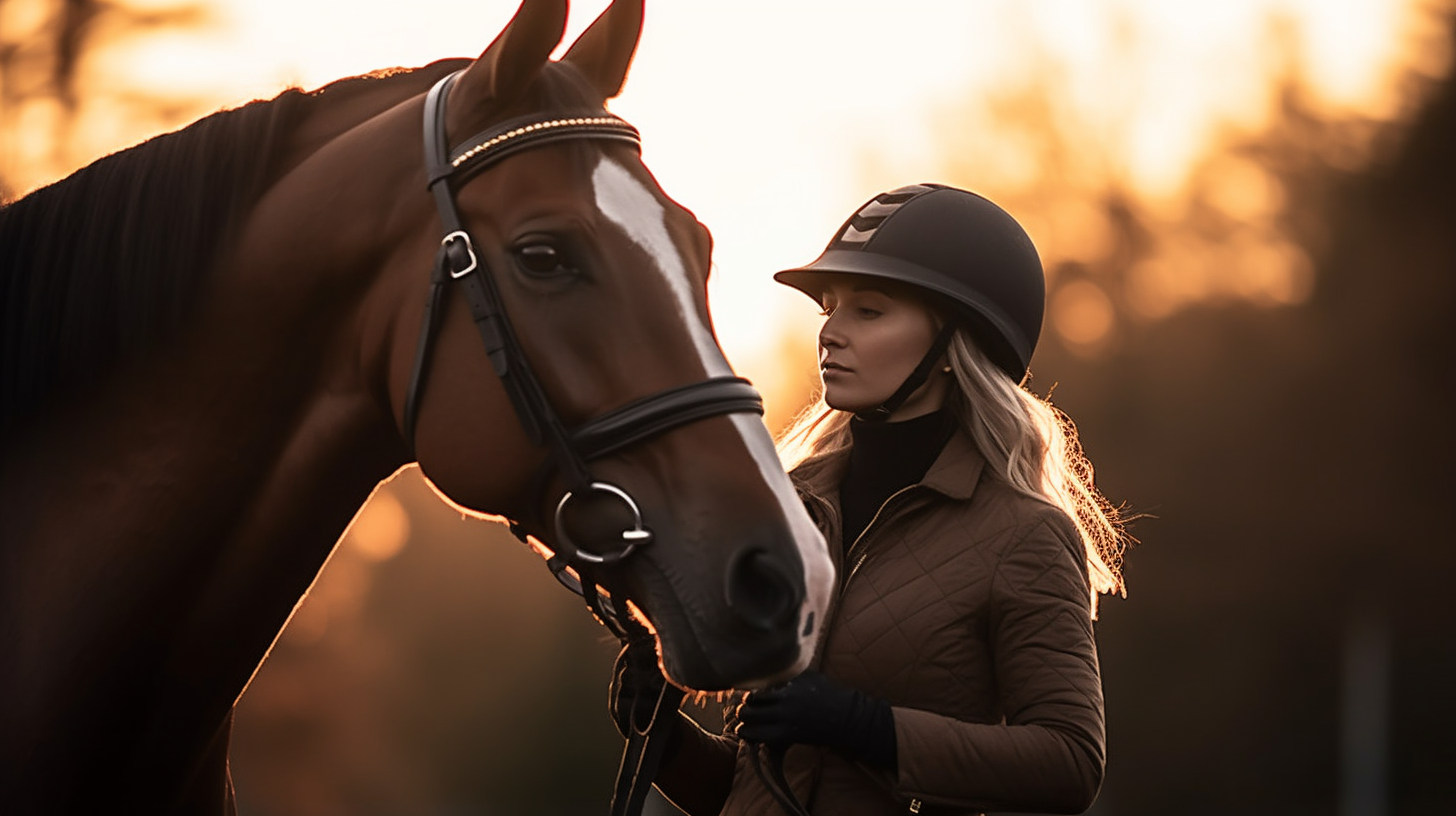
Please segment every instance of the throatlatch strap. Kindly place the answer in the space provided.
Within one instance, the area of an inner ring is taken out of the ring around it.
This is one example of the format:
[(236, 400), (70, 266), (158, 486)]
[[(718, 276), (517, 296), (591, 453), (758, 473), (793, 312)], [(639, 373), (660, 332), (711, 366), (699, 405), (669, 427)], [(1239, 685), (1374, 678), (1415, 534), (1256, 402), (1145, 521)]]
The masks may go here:
[[(429, 291), (416, 349), (411, 379), (407, 392), (403, 413), (404, 438), (411, 458), (417, 458), (415, 447), (415, 434), (418, 421), (419, 400), (428, 374), (429, 348), (443, 311), (442, 307), (448, 278), (444, 271), (443, 263), (438, 257), (432, 274)], [(445, 252), (442, 247), (439, 253)]]

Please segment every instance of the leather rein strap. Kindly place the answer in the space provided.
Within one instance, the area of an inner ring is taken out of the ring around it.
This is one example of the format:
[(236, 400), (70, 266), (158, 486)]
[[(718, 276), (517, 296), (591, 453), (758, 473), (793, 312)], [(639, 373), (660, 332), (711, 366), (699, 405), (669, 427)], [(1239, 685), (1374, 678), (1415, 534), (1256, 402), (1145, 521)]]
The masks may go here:
[[(538, 475), (530, 507), (536, 508), (553, 468), (561, 473), (568, 489), (556, 507), (550, 567), (560, 582), (584, 598), (590, 610), (622, 640), (639, 648), (654, 649), (652, 633), (626, 613), (625, 604), (604, 598), (590, 574), (595, 567), (620, 561), (653, 539), (636, 502), (623, 488), (593, 479), (588, 462), (622, 450), (678, 426), (712, 416), (734, 413), (763, 413), (762, 398), (748, 381), (735, 377), (717, 377), (672, 388), (627, 403), (569, 430), (555, 411), (525, 355), (508, 316), (495, 279), (461, 219), (455, 203), (456, 187), (491, 165), (522, 150), (564, 140), (588, 139), (624, 142), (641, 147), (637, 129), (603, 110), (526, 117), (501, 123), (451, 149), (446, 131), (446, 98), (459, 72), (443, 77), (427, 94), (424, 111), (424, 143), (428, 188), (434, 197), (444, 233), (436, 258), (403, 412), (403, 434), (413, 456), (420, 400), (427, 379), (432, 341), (442, 317), (445, 295), (453, 282), (463, 293), (490, 360), (531, 443), (549, 448), (548, 469)], [(631, 728), (612, 800), (612, 816), (638, 816), (663, 758), (666, 730), (674, 727), (682, 691), (668, 684), (658, 697), (651, 722), (643, 729)], [(603, 553), (584, 549), (566, 535), (561, 515), (571, 498), (593, 492), (607, 494), (624, 503), (635, 519), (632, 529), (622, 531), (619, 549)], [(525, 540), (520, 524), (512, 522), (512, 531)]]

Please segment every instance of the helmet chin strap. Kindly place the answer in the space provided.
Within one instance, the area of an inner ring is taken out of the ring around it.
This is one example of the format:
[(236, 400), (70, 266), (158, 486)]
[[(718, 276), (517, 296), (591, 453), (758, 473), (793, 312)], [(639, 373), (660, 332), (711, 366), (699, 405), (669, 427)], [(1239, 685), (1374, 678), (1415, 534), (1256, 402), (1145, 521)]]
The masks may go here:
[(940, 357), (945, 353), (956, 331), (956, 324), (952, 321), (947, 321), (923, 358), (899, 388), (881, 405), (873, 409), (857, 413), (856, 417), (864, 421), (883, 422), (896, 410), (917, 390), (927, 382)]

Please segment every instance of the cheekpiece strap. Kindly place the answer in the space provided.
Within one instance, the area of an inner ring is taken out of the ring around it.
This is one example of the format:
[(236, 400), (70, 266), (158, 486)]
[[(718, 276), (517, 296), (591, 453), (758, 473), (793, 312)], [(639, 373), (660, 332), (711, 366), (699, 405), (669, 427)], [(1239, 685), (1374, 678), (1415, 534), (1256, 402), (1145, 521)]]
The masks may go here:
[[(457, 210), (454, 199), (454, 183), (458, 182), (446, 131), (446, 103), (449, 91), (461, 72), (457, 72), (440, 79), (426, 95), (424, 115), (424, 145), (428, 182), (445, 234), (437, 260), (449, 278), (458, 281), (495, 370), (500, 379), (531, 442), (550, 446), (572, 490), (589, 489), (591, 480), (583, 460), (571, 448), (566, 433), (526, 360), (503, 306), (503, 301), (483, 256), (478, 254)], [(498, 151), (485, 155), (477, 151), (472, 173), (507, 155)], [(525, 136), (512, 136), (507, 142), (525, 146)], [(566, 135), (566, 129), (549, 131), (554, 135)], [(583, 138), (583, 132), (574, 131), (576, 138)]]

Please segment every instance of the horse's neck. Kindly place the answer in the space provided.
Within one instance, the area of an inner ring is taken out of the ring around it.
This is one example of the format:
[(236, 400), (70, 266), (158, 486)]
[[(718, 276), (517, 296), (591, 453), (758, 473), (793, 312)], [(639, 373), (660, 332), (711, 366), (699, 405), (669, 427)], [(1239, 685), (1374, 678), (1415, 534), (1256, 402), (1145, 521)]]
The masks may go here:
[(423, 93), (445, 74), (464, 67), (470, 61), (461, 59), (439, 61), (418, 69), (377, 77), (361, 77), (337, 81), (316, 91), (316, 103), (293, 130), (288, 139), (287, 155), (278, 170), (285, 173), (342, 134), (399, 103)]
[[(218, 266), (183, 325), (154, 352), (119, 367), (89, 394), (56, 412), (32, 434), (26, 451), (0, 461), (0, 498), (13, 539), (26, 541), (0, 556), (28, 562), (7, 573), (56, 575), (55, 586), (32, 593), (40, 616), (79, 602), (76, 587), (109, 568), (144, 563), (146, 576), (157, 576), (171, 604), (185, 603), (186, 592), (214, 595), (213, 583), (260, 583), (279, 573), (292, 573), (245, 606), (280, 624), (352, 515), (374, 485), (405, 461), (388, 405), (379, 404), (378, 371), (366, 371), (354, 314), (369, 280), (368, 257), (386, 254), (371, 218), (389, 208), (389, 191), (404, 189), (407, 169), (382, 173), (380, 162), (349, 167), (313, 141), (347, 130), (353, 119), (390, 106), (427, 84), (435, 69), (344, 88), (336, 106), (318, 105), (284, 163), (294, 166), (262, 198), (243, 228), (234, 252)], [(253, 573), (231, 559), (258, 565)], [(84, 499), (85, 513), (68, 506)]]
[[(156, 352), (118, 367), (82, 399), (61, 407), (0, 461), (0, 509), (5, 539), (0, 551), (0, 649), (21, 672), (0, 672), (1, 765), (18, 746), (46, 744), (82, 754), (40, 758), (40, 764), (86, 774), (88, 757), (126, 753), (163, 767), (170, 751), (197, 751), (215, 730), (356, 510), (376, 485), (405, 461), (404, 450), (355, 322), (363, 290), (371, 285), (368, 254), (386, 254), (377, 233), (371, 246), (350, 245), (378, 230), (365, 223), (403, 183), (376, 166), (357, 166), (354, 180), (314, 149), (266, 195), (243, 231), (238, 252), (216, 270), (188, 320)], [(347, 215), (312, 197), (321, 189), (361, 208)], [(153, 745), (139, 733), (161, 734)]]
[[(110, 770), (90, 764), (96, 756), (111, 764), (129, 757), (163, 775), (201, 750), (215, 731), (357, 507), (399, 458), (381, 446), (371, 406), (290, 383), (298, 375), (277, 358), (244, 366), (229, 345), (190, 331), (191, 347), (126, 372), (85, 403), (60, 411), (16, 456), (8, 452), (0, 479), (0, 513), (5, 529), (0, 555), (0, 597), (6, 598), (0, 645), (17, 672), (0, 672), (1, 765), (17, 758), (11, 751), (38, 745), (65, 755), (34, 755), (34, 768), (55, 769), (102, 784)], [(285, 372), (275, 384), (266, 374), (268, 365)]]
[[(113, 496), (118, 507), (146, 501), (152, 488), (176, 499), (210, 483), (219, 503), (254, 494), (257, 482), (270, 478), (269, 467), (252, 459), (278, 457), (296, 463), (322, 455), (340, 422), (321, 431), (308, 431), (309, 423), (340, 412), (338, 367), (325, 353), (347, 360), (358, 355), (337, 330), (342, 317), (330, 308), (351, 296), (346, 290), (326, 294), (318, 271), (329, 265), (305, 256), (312, 250), (337, 258), (331, 247), (343, 241), (329, 228), (297, 232), (275, 231), (250, 244), (261, 248), (251, 256), (223, 263), (191, 313), (192, 318), (151, 357), (123, 363), (104, 380), (27, 433), (34, 459), (12, 450), (0, 462), (0, 502), (11, 504), (32, 492), (26, 487), (53, 475), (57, 481), (49, 495), (75, 494), (76, 478), (105, 482), (88, 486), (93, 518), (107, 518), (98, 504)], [(288, 137), (279, 186), (300, 188), (295, 171), (341, 134), (427, 89), (440, 75), (459, 65), (449, 61), (385, 78), (345, 80), (319, 92)], [(284, 213), (274, 220), (306, 221), (323, 204), (288, 191), (265, 199), (255, 213)], [(32, 525), (63, 527), (84, 521), (63, 516), (32, 521)], [(270, 199), (295, 202), (295, 208), (266, 206)], [(335, 372), (334, 381), (321, 381), (325, 371)], [(326, 181), (321, 184), (326, 193), (338, 189)], [(17, 519), (32, 515), (19, 506)]]
[[(132, 614), (136, 624), (175, 629), (179, 619), (197, 620), (216, 637), (220, 625), (256, 626), (257, 632), (231, 632), (241, 641), (258, 639), (256, 661), (368, 492), (402, 462), (402, 451), (370, 396), (346, 389), (323, 371), (330, 361), (281, 324), (212, 306), (195, 319), (170, 348), (141, 364), (121, 369), (101, 390), (58, 412), (32, 435), (24, 450), (6, 458), (0, 493), (7, 529), (6, 576), (46, 576), (16, 596), (34, 605), (20, 612), (40, 618), (71, 621), (79, 629), (54, 642), (92, 642)], [(234, 603), (229, 622), (211, 618)], [(108, 598), (110, 610), (84, 608)]]

